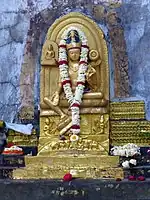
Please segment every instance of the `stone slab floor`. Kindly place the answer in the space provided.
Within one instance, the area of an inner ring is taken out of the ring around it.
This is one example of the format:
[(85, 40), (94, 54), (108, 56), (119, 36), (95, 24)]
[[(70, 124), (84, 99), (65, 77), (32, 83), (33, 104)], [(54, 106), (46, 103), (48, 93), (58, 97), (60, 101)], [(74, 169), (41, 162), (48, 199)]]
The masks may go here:
[(71, 199), (80, 200), (150, 200), (150, 179), (142, 182), (136, 181), (129, 181), (125, 180), (121, 181), (109, 180), (81, 180), (77, 179), (70, 182), (63, 182), (60, 180), (0, 180), (0, 200), (73, 200)]

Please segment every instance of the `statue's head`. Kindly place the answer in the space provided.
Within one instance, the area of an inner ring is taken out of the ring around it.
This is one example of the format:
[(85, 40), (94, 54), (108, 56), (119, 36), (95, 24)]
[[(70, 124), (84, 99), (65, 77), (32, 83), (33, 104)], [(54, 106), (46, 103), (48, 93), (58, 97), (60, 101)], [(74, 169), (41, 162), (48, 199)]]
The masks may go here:
[(68, 32), (68, 35), (66, 41), (66, 46), (69, 59), (73, 61), (78, 61), (80, 58), (81, 42), (78, 32), (76, 30), (72, 30)]

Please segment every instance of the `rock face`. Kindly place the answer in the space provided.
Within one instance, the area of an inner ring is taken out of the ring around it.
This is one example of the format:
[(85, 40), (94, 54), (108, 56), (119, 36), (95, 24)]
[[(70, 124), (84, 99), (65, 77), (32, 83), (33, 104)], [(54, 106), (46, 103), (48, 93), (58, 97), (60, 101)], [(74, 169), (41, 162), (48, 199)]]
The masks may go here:
[(110, 96), (112, 100), (119, 97), (123, 98), (127, 96), (130, 101), (134, 97), (145, 100), (147, 104), (147, 117), (150, 118), (149, 110), (150, 112), (149, 81), (150, 73), (149, 69), (150, 61), (150, 57), (148, 53), (150, 48), (149, 39), (150, 41), (150, 0), (112, 0), (111, 3), (107, 0), (101, 0), (97, 1), (93, 0), (76, 0), (78, 1), (69, 0), (11, 0), (9, 4), (5, 0), (1, 0), (0, 3), (0, 86), (1, 93), (0, 98), (0, 111), (1, 119), (5, 120), (9, 122), (18, 121), (19, 117), (30, 119), (32, 119), (37, 107), (39, 103), (39, 89), (40, 59), (42, 46), (48, 29), (55, 19), (69, 12), (76, 11), (87, 15), (98, 23), (104, 33), (107, 42), (109, 54), (110, 76)]
[(146, 0), (142, 1), (138, 0), (134, 1), (135, 0), (124, 0), (123, 3), (122, 7), (120, 7), (118, 11), (120, 17), (122, 21), (122, 26), (124, 27), (124, 31), (127, 49), (129, 64), (130, 88), (131, 86), (130, 96), (135, 97), (139, 99), (143, 99), (146, 103), (146, 108), (147, 118), (150, 119), (150, 98), (149, 94), (150, 90), (150, 82), (149, 84), (150, 76), (150, 58), (148, 55), (148, 53), (150, 49), (150, 42), (149, 44), (150, 36), (150, 19), (149, 15), (150, 11), (150, 0)]

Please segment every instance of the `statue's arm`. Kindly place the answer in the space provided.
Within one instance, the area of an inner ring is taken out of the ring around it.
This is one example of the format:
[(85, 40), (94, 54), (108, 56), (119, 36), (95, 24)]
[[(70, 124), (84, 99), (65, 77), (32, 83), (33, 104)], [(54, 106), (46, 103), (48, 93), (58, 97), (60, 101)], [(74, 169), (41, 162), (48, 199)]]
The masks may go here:
[(96, 86), (96, 70), (90, 65), (89, 64), (88, 69), (86, 75), (86, 79), (90, 87), (93, 92), (96, 91), (97, 87)]
[(57, 91), (59, 95), (62, 93), (63, 89), (60, 77), (59, 75), (58, 83), (58, 87)]
[(53, 102), (53, 106), (54, 104), (55, 106), (59, 104), (60, 97), (60, 93), (61, 94), (63, 90), (61, 82), (60, 77), (59, 77), (57, 89), (52, 96), (51, 101)]

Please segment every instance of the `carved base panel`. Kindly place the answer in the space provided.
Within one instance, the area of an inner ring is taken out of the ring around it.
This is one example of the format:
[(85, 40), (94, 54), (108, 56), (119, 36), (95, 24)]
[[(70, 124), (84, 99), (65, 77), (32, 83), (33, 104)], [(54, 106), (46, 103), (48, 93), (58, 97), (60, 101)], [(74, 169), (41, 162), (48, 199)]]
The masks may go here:
[[(109, 133), (109, 115), (107, 114), (101, 114), (103, 115), (97, 114), (82, 114), (80, 115), (81, 119), (81, 135), (99, 135), (103, 134), (108, 135)], [(58, 126), (60, 122), (60, 117), (58, 116), (41, 116), (40, 119), (40, 136), (48, 136), (59, 135)]]
[(13, 144), (20, 146), (37, 146), (38, 144), (38, 140), (35, 129), (34, 128), (31, 135), (25, 135), (21, 133), (11, 130), (8, 131), (7, 143), (8, 142), (13, 142)]
[(87, 154), (104, 155), (108, 155), (109, 149), (109, 141), (107, 136), (96, 136), (90, 135), (92, 136), (87, 136), (79, 138), (79, 140), (74, 142), (72, 142), (69, 140), (64, 140), (64, 141), (57, 139), (59, 138), (47, 137), (41, 137), (40, 140), (38, 151), (38, 155), (47, 155), (45, 156), (54, 155), (74, 155)]
[(107, 114), (103, 115), (97, 114), (88, 114), (84, 115), (81, 115), (81, 132), (78, 140), (74, 142), (70, 141), (70, 136), (68, 131), (65, 135), (66, 140), (60, 140), (58, 128), (57, 128), (59, 124), (59, 117), (57, 116), (45, 117), (40, 117), (40, 135), (39, 144), (38, 155), (42, 155), (44, 156), (64, 154), (70, 155), (75, 154), (79, 155), (82, 154), (91, 154), (104, 155), (108, 155), (109, 147), (109, 125), (108, 116)]
[(72, 169), (74, 173), (74, 177), (83, 178), (123, 178), (123, 170), (116, 165), (119, 163), (119, 158), (116, 156), (89, 156), (71, 157), (59, 156), (61, 157), (55, 156), (57, 157), (44, 157), (39, 156), (35, 157), (26, 157), (26, 168), (24, 169), (18, 169), (14, 171), (14, 175), (13, 176), (14, 178), (23, 179), (36, 179), (43, 178), (41, 179), (58, 178), (64, 178), (62, 177)]

